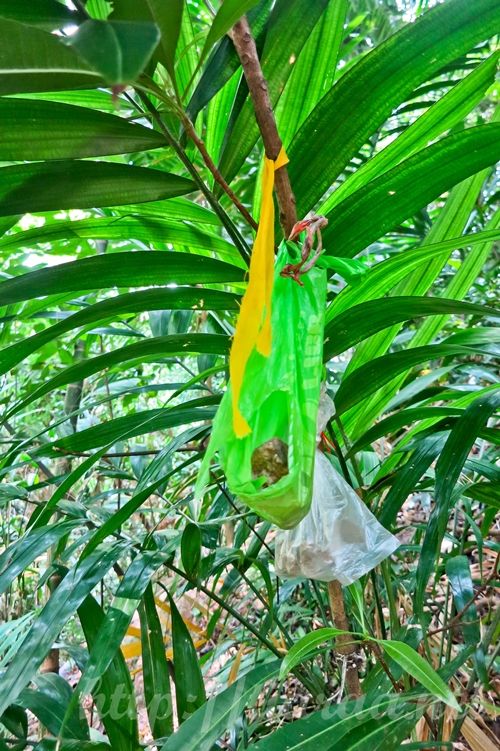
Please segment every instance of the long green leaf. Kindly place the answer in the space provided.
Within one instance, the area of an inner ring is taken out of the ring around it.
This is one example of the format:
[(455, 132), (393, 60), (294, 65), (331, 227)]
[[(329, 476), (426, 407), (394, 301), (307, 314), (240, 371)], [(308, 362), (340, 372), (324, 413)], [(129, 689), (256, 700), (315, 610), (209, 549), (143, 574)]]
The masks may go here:
[(61, 451), (66, 452), (83, 452), (117, 441), (125, 434), (130, 438), (149, 433), (174, 427), (212, 419), (216, 411), (216, 406), (193, 406), (193, 402), (189, 402), (185, 405), (169, 409), (163, 408), (147, 410), (116, 418), (100, 425), (94, 426), (57, 440), (38, 450), (36, 453), (52, 455)]
[(279, 668), (279, 662), (275, 661), (257, 667), (247, 673), (243, 677), (208, 701), (187, 718), (175, 733), (160, 747), (160, 751), (184, 751), (190, 747), (199, 751), (212, 751), (215, 742), (238, 721), (246, 706), (252, 703), (254, 697), (262, 688), (264, 682), (276, 676)]
[(328, 324), (325, 329), (325, 337), (324, 358), (329, 359), (343, 352), (369, 336), (395, 323), (423, 316), (430, 316), (446, 313), (500, 316), (495, 309), (460, 301), (443, 298), (409, 296), (405, 297), (392, 297), (372, 300), (356, 305), (345, 311)]
[(156, 607), (152, 585), (150, 583), (145, 591), (138, 611), (140, 619), (142, 659), (145, 698), (149, 721), (154, 738), (168, 737), (173, 731), (173, 711), (169, 669), (165, 653), (165, 647), (161, 624)]
[(173, 82), (175, 82), (175, 54), (180, 34), (184, 4), (183, 0), (146, 0), (153, 19), (156, 23), (161, 32), (160, 43), (160, 58), (168, 72)]
[(123, 118), (96, 111), (88, 108), (38, 100), (3, 98), (0, 102), (0, 160), (5, 161), (56, 160), (125, 153), (158, 148), (166, 145), (163, 137), (155, 131), (140, 125), (130, 124)]
[(33, 25), (51, 31), (57, 28), (61, 28), (68, 25), (77, 23), (82, 17), (80, 13), (71, 10), (56, 0), (32, 0), (28, 3), (19, 2), (18, 0), (2, 0), (0, 7), (0, 17), (13, 20), (24, 24)]
[(414, 649), (407, 644), (403, 642), (392, 640), (378, 640), (387, 655), (393, 659), (407, 672), (424, 686), (429, 692), (454, 709), (460, 712), (460, 707), (451, 691), (444, 681), (434, 670)]
[(11, 703), (13, 703), (30, 680), (48, 652), (61, 629), (92, 590), (106, 574), (123, 551), (123, 545), (114, 544), (95, 551), (93, 555), (67, 573), (42, 610), (24, 640), (20, 649), (13, 659), (3, 677), (0, 687), (0, 716)]
[(82, 361), (66, 369), (26, 395), (22, 400), (9, 411), (9, 416), (53, 390), (67, 384), (81, 381), (89, 376), (106, 368), (136, 360), (144, 361), (152, 358), (161, 359), (170, 356), (183, 356), (187, 354), (226, 354), (229, 349), (229, 340), (227, 336), (216, 334), (181, 334), (175, 335), (145, 339), (137, 343), (111, 351), (97, 357)]
[(411, 456), (397, 474), (389, 492), (384, 499), (381, 512), (378, 516), (380, 523), (389, 528), (395, 523), (398, 511), (410, 494), (415, 488), (419, 480), (439, 454), (445, 442), (445, 435), (438, 433), (438, 434), (424, 438), (414, 450)]
[[(137, 751), (139, 746), (138, 733), (138, 723), (134, 689), (131, 678), (122, 653), (119, 649), (115, 654), (111, 663), (103, 675), (94, 693), (96, 701), (96, 707), (107, 734), (112, 749), (118, 751)], [(91, 651), (104, 619), (104, 611), (90, 594), (78, 608), (78, 615), (88, 647)]]
[(145, 311), (166, 310), (238, 310), (238, 296), (216, 290), (185, 287), (178, 287), (174, 289), (152, 289), (121, 295), (90, 305), (32, 336), (15, 343), (0, 351), (0, 374), (5, 373), (34, 351), (65, 333), (86, 326), (115, 318), (125, 313), (137, 313)]
[[(27, 709), (35, 715), (43, 726), (53, 735), (57, 735), (60, 731), (63, 720), (72, 698), (73, 692), (69, 684), (60, 675), (51, 673), (37, 675), (34, 680), (35, 688), (25, 688), (17, 699), (19, 705)], [(67, 738), (85, 740), (89, 738), (89, 730), (87, 722), (80, 712), (80, 708), (78, 707), (72, 711), (66, 724), (65, 734)]]
[(466, 115), (474, 109), (484, 96), (486, 89), (493, 83), (498, 61), (498, 54), (493, 54), (434, 104), (385, 148), (363, 164), (336, 189), (320, 208), (322, 215), (328, 212), (348, 195), (389, 169), (452, 127), (461, 122)]
[(169, 599), (171, 611), (174, 672), (174, 680), (176, 692), (176, 700), (177, 718), (179, 725), (183, 722), (200, 707), (206, 702), (205, 688), (195, 648), (190, 634), (170, 594)]
[[(220, 42), (207, 62), (186, 110), (194, 123), (199, 113), (224, 86), (240, 67), (240, 62), (233, 45), (229, 38), (225, 37)], [(271, 4), (270, 0), (260, 0), (259, 4), (249, 11), (247, 18), (258, 49), (262, 49), (262, 39), (265, 34), (265, 30), (268, 17), (269, 8)], [(207, 142), (211, 135), (207, 132)]]
[(416, 576), (416, 605), (420, 612), (422, 610), (425, 592), (447, 525), (450, 501), (464, 464), (481, 428), (490, 417), (500, 406), (500, 391), (497, 387), (492, 393), (481, 394), (467, 408), (452, 430), (436, 464), (436, 471), (435, 505), (431, 513), (426, 530)]
[(415, 270), (424, 267), (433, 259), (440, 258), (445, 262), (451, 251), (457, 248), (472, 246), (500, 238), (500, 230), (491, 229), (485, 231), (453, 238), (402, 252), (382, 262), (376, 264), (368, 270), (355, 287), (348, 286), (336, 297), (328, 308), (326, 314), (327, 324), (333, 319), (344, 311), (361, 302), (383, 296), (402, 280)]
[(391, 353), (368, 362), (355, 370), (344, 378), (335, 396), (335, 402), (338, 413), (344, 412), (387, 383), (395, 376), (418, 364), (439, 358), (458, 355), (469, 355), (479, 350), (458, 345), (438, 344)]
[[(363, 727), (365, 738), (367, 734), (366, 722), (372, 729), (377, 727), (377, 721), (394, 713), (400, 721), (411, 706), (413, 713), (416, 707), (405, 701), (405, 695), (381, 695), (378, 691), (367, 694), (360, 699), (349, 700), (338, 704), (332, 704), (297, 721), (286, 724), (259, 741), (254, 746), (254, 751), (314, 751), (320, 748), (347, 751), (350, 747), (344, 741), (349, 734), (355, 732), (359, 727)], [(363, 751), (374, 751), (374, 747), (365, 745)]]
[(60, 240), (70, 240), (74, 238), (91, 239), (101, 239), (119, 242), (137, 240), (157, 247), (168, 243), (178, 247), (187, 246), (193, 251), (215, 252), (220, 259), (236, 265), (244, 265), (235, 247), (221, 236), (209, 231), (204, 227), (200, 228), (180, 221), (154, 216), (129, 216), (123, 215), (75, 221), (51, 221), (39, 228), (31, 229), (6, 236), (0, 243), (0, 249), (8, 249), (35, 245), (39, 243), (54, 243)]
[(393, 414), (382, 420), (367, 431), (351, 447), (348, 454), (351, 456), (368, 445), (373, 443), (383, 436), (387, 436), (395, 432), (405, 425), (409, 425), (416, 421), (423, 420), (432, 417), (439, 417), (456, 416), (462, 414), (464, 410), (455, 406), (448, 407), (444, 406), (430, 407), (420, 407), (402, 410)]
[(210, 258), (196, 257), (195, 263), (192, 255), (175, 252), (151, 252), (140, 251), (109, 254), (74, 261), (22, 275), (0, 284), (0, 305), (5, 305), (42, 296), (67, 292), (79, 292), (117, 287), (156, 285), (159, 281), (164, 284), (170, 283), (187, 284), (240, 281), (244, 278), (242, 269)]
[(233, 25), (255, 5), (257, 4), (258, 0), (226, 0), (219, 9), (212, 23), (205, 41), (200, 58), (200, 63), (202, 62), (215, 43), (231, 29)]
[(74, 521), (66, 521), (54, 526), (46, 526), (22, 536), (3, 551), (0, 555), (0, 594), (4, 592), (17, 576), (29, 567), (31, 563), (49, 548), (74, 529), (78, 523)]
[(0, 95), (29, 92), (51, 91), (78, 88), (90, 88), (102, 85), (102, 80), (96, 72), (91, 69), (57, 36), (7, 18), (0, 18), (0, 36), (2, 43), (0, 50)]
[(487, 690), (489, 683), (484, 651), (481, 642), (481, 630), (477, 610), (473, 601), (475, 595), (468, 558), (464, 555), (459, 555), (449, 559), (446, 563), (446, 572), (452, 589), (455, 607), (457, 614), (466, 609), (459, 621), (462, 628), (466, 645), (473, 646), (475, 650), (473, 657), (474, 663), (477, 673)]
[(329, 226), (324, 232), (327, 251), (335, 255), (351, 257), (403, 221), (457, 183), (493, 164), (500, 158), (500, 125), (493, 123), (467, 129), (463, 132), (451, 135), (415, 154), (349, 196), (328, 214)]
[(0, 216), (20, 213), (58, 210), (65, 208), (86, 208), (159, 200), (192, 192), (196, 186), (191, 180), (166, 172), (114, 163), (83, 161), (62, 160), (53, 162), (16, 165), (4, 167), (0, 170)]
[(92, 692), (98, 681), (107, 670), (120, 647), (132, 618), (153, 575), (166, 559), (165, 554), (158, 551), (142, 551), (134, 559), (122, 577), (112, 602), (107, 610), (96, 634), (89, 657), (74, 693), (73, 702), (80, 696)]
[(282, 662), (279, 674), (281, 680), (295, 667), (305, 660), (312, 656), (318, 646), (326, 641), (330, 641), (340, 635), (346, 634), (349, 635), (349, 632), (341, 630), (337, 628), (327, 627), (312, 631), (297, 641), (290, 649)]
[[(381, 126), (395, 108), (407, 98), (419, 84), (429, 79), (448, 63), (470, 50), (476, 44), (494, 34), (500, 23), (500, 9), (494, 0), (478, 0), (472, 5), (469, 0), (450, 0), (425, 13), (414, 23), (408, 24), (353, 65), (323, 98), (304, 123), (289, 149), (291, 179), (297, 199), (299, 217), (305, 215), (322, 196), (372, 134)], [(325, 162), (325, 153), (330, 155)]]
[[(470, 220), (470, 215), (481, 193), (483, 183), (489, 172), (485, 170), (454, 187), (426, 237), (422, 245), (426, 246), (454, 237), (463, 232)], [(355, 437), (370, 423), (375, 419), (394, 396), (409, 373), (404, 372), (389, 384), (358, 406), (345, 417), (344, 425), (349, 434)], [(424, 294), (428, 292), (440, 274), (447, 258), (440, 254), (414, 269), (406, 278), (402, 279), (391, 294)], [(349, 362), (348, 371), (386, 352), (390, 347), (401, 326), (397, 325), (388, 330), (375, 335), (358, 346), (354, 358)], [(456, 289), (452, 297), (463, 298), (464, 290), (459, 294)], [(492, 224), (488, 223), (487, 228), (493, 227), (498, 228), (498, 223), (492, 220)], [(420, 346), (431, 342), (433, 337), (420, 342)], [(476, 248), (467, 255), (477, 256)], [(409, 348), (416, 346), (414, 336)], [(479, 255), (483, 255), (484, 247), (481, 246)], [(425, 322), (421, 328), (427, 328), (429, 322)]]
[(294, 63), (291, 75), (276, 112), (279, 133), (283, 143), (287, 147), (303, 122), (321, 98), (330, 88), (333, 82), (344, 36), (344, 27), (349, 6), (348, 0), (335, 0), (335, 2), (329, 2), (323, 14), (313, 30), (298, 58)]

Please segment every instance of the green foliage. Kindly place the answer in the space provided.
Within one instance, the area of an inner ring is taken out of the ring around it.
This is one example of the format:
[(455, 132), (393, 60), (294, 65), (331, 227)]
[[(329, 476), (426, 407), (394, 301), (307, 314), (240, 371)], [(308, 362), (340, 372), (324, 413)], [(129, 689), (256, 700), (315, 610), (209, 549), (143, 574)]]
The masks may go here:
[[(335, 749), (364, 751), (449, 746), (459, 741), (466, 696), (488, 725), (498, 620), (478, 598), (496, 584), (497, 539), (491, 532), (499, 506), (494, 419), (499, 406), (495, 285), (499, 223), (492, 167), (500, 155), (494, 83), (498, 56), (491, 41), (498, 28), (499, 5), (491, 0), (413, 3), (411, 20), (393, 0), (229, 0), (214, 4), (199, 0), (32, 1), (0, 0), (0, 372), (2, 379), (0, 430), (0, 748), (137, 750), (145, 744), (166, 751), (212, 751), (216, 746), (259, 751)], [(329, 273), (323, 353), (327, 387), (337, 411), (326, 430), (335, 464), (381, 522), (401, 538), (397, 553), (344, 592), (350, 631), (334, 628), (324, 585), (301, 579), (279, 581), (274, 570), (274, 530), (228, 492), (221, 467), (213, 463), (204, 499), (194, 499), (194, 482), (227, 380), (229, 346), (246, 281), (253, 231), (221, 184), (219, 171), (249, 212), (259, 213), (262, 145), (252, 103), (228, 30), (247, 11), (283, 141), (290, 157), (289, 172), (301, 219), (309, 210), (328, 215), (321, 266)], [(339, 637), (347, 634), (356, 649), (362, 697), (348, 698)], [(42, 672), (45, 658), (58, 656), (60, 672)], [(188, 116), (207, 149), (190, 139)]]

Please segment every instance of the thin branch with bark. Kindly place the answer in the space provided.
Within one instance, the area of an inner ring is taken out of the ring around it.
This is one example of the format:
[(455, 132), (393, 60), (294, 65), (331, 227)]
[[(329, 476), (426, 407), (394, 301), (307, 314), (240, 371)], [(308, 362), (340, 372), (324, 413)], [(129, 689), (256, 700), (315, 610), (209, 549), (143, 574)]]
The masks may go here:
[[(278, 132), (274, 113), (270, 99), (267, 83), (262, 71), (255, 43), (246, 17), (242, 17), (233, 27), (230, 34), (236, 50), (241, 62), (253, 104), (257, 122), (262, 136), (266, 154), (269, 159), (276, 160), (282, 148), (282, 142)], [(275, 176), (275, 185), (280, 214), (280, 222), (286, 237), (290, 235), (292, 229), (297, 220), (295, 198), (293, 193), (286, 166), (277, 170)]]

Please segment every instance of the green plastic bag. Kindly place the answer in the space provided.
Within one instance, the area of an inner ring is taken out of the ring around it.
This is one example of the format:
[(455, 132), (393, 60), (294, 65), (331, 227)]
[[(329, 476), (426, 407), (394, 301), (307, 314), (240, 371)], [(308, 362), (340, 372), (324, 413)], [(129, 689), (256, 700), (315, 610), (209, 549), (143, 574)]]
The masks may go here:
[[(326, 306), (326, 271), (316, 266), (301, 278), (302, 286), (292, 279), (280, 276), (280, 272), (287, 263), (297, 261), (290, 255), (286, 244), (282, 243), (276, 260), (272, 302), (272, 345), (270, 357), (264, 357), (254, 349), (247, 364), (238, 405), (251, 428), (251, 433), (243, 438), (234, 436), (230, 384), (222, 400), (214, 422), (211, 439), (199, 473), (195, 493), (199, 498), (209, 481), (210, 463), (217, 451), (231, 492), (262, 517), (285, 529), (295, 526), (308, 512), (312, 496), (317, 417), (323, 368), (322, 361), (325, 310)], [(265, 478), (253, 476), (252, 461), (253, 451), (276, 438), (287, 447), (288, 473), (266, 487)]]

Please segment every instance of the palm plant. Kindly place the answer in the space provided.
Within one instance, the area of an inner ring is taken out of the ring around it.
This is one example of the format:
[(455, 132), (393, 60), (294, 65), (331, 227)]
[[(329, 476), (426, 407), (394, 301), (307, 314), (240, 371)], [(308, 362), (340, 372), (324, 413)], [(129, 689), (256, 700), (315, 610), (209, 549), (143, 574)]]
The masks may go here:
[[(0, 502), (2, 509), (0, 687), (0, 749), (163, 749), (311, 749), (321, 741), (329, 749), (452, 748), (459, 737), (474, 751), (495, 746), (489, 725), (498, 617), (489, 605), (497, 564), (498, 473), (491, 420), (500, 402), (495, 364), (494, 244), (500, 235), (493, 171), (500, 143), (494, 103), (497, 56), (493, 42), (500, 11), (494, 0), (405, 3), (345, 0), (226, 0), (216, 8), (207, 0), (113, 0), (10, 2), (0, 1), (0, 184), (2, 443)], [(227, 358), (258, 219), (262, 150), (274, 159), (282, 142), (291, 160), (279, 191), (282, 231), (311, 210), (329, 219), (323, 242), (334, 269), (329, 279), (324, 351), (328, 387), (337, 410), (328, 432), (338, 468), (384, 525), (401, 536), (398, 553), (344, 591), (347, 626), (331, 622), (327, 590), (313, 581), (276, 579), (273, 562), (274, 529), (231, 496), (217, 464), (203, 502), (193, 499), (194, 479), (227, 378)], [(266, 131), (238, 36), (246, 13), (280, 135)], [(349, 671), (361, 685), (361, 696), (349, 697), (345, 687)], [(355, 652), (356, 663), (346, 667), (345, 630)], [(141, 703), (146, 707), (149, 728), (143, 730)]]

